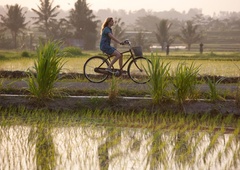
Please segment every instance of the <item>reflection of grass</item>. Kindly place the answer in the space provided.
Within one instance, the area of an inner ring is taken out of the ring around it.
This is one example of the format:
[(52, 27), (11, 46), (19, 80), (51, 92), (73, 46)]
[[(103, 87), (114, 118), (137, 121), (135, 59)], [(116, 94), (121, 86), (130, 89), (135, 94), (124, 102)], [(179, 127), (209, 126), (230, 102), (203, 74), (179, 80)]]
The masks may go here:
[[(119, 162), (132, 155), (131, 159), (136, 161), (142, 157), (146, 160), (140, 165), (158, 169), (170, 169), (174, 168), (192, 169), (196, 166), (206, 170), (209, 164), (215, 163), (211, 166), (222, 167), (229, 169), (239, 169), (240, 154), (239, 135), (240, 131), (239, 118), (232, 115), (224, 115), (196, 114), (156, 113), (152, 114), (144, 112), (136, 113), (117, 113), (104, 110), (65, 112), (50, 112), (42, 110), (34, 110), (28, 111), (23, 108), (14, 108), (8, 110), (2, 110), (0, 131), (1, 137), (0, 146), (3, 145), (2, 141), (11, 140), (16, 142), (26, 138), (26, 133), (15, 133), (19, 136), (11, 136), (10, 128), (18, 129), (23, 125), (32, 129), (28, 135), (29, 143), (28, 147), (16, 144), (24, 153), (21, 159), (29, 160), (27, 157), (30, 152), (35, 154), (38, 166), (43, 166), (48, 165), (49, 167), (60, 166), (64, 169), (66, 169), (65, 165), (80, 164), (84, 167), (91, 166), (86, 164), (93, 156), (90, 152), (94, 153), (102, 167), (119, 165)], [(7, 150), (0, 159), (4, 158), (5, 167), (9, 162), (16, 163), (17, 157), (10, 158), (12, 154), (16, 150)], [(89, 148), (80, 151), (81, 145), (85, 146), (85, 142)], [(64, 157), (55, 150), (60, 151), (65, 148)], [(28, 148), (29, 152), (24, 151)], [(232, 162), (230, 165), (226, 162)], [(83, 137), (84, 140), (79, 140)]]

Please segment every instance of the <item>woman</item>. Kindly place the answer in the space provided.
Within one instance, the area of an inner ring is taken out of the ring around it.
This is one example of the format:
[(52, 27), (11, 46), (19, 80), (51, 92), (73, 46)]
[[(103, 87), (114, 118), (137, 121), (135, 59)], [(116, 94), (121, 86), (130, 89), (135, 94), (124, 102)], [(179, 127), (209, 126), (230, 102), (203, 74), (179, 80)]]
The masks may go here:
[(100, 49), (105, 53), (112, 56), (116, 56), (115, 57), (111, 62), (109, 66), (106, 70), (107, 71), (111, 73), (113, 73), (111, 69), (114, 63), (118, 60), (119, 60), (119, 68), (123, 67), (122, 66), (122, 54), (120, 52), (110, 45), (111, 44), (111, 40), (113, 40), (120, 44), (123, 44), (118, 39), (113, 36), (111, 27), (112, 27), (114, 23), (113, 18), (110, 17), (106, 19), (102, 26), (101, 33)]

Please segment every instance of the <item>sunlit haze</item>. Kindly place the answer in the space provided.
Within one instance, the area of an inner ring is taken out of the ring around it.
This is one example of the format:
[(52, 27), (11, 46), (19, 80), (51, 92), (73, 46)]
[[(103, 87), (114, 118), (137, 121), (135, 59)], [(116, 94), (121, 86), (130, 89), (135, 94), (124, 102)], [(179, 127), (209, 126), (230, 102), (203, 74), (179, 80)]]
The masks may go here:
[[(142, 9), (156, 11), (168, 11), (172, 9), (181, 12), (185, 11), (187, 12), (190, 8), (194, 8), (201, 9), (203, 14), (211, 15), (215, 13), (217, 14), (221, 11), (240, 12), (240, 0), (85, 0), (89, 5), (90, 9), (94, 10), (103, 9), (112, 9), (116, 10), (120, 9), (124, 9), (127, 11), (131, 10), (132, 11)], [(18, 4), (22, 7), (37, 8), (37, 5), (40, 5), (40, 0), (6, 0), (8, 1), (1, 0), (0, 3), (1, 6)], [(67, 10), (74, 8), (74, 4), (78, 0), (54, 0), (52, 5), (60, 5), (60, 9)]]

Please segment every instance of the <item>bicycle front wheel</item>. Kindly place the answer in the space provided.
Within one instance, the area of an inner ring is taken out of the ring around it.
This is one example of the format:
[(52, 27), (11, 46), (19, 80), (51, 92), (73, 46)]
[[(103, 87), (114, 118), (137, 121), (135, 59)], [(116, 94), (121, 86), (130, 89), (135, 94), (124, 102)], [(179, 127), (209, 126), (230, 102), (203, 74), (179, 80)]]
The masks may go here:
[(108, 75), (97, 71), (95, 70), (100, 68), (103, 69), (108, 68), (109, 63), (106, 59), (106, 58), (99, 56), (94, 56), (90, 58), (85, 62), (83, 72), (85, 77), (91, 82), (96, 83), (100, 83), (104, 81), (108, 78)]
[(139, 58), (136, 58), (129, 63), (128, 70), (128, 76), (135, 82), (139, 84), (143, 84), (148, 82), (150, 79), (150, 75), (148, 71), (149, 69), (147, 68), (151, 67), (152, 64), (150, 60), (146, 58), (142, 57), (137, 57)]

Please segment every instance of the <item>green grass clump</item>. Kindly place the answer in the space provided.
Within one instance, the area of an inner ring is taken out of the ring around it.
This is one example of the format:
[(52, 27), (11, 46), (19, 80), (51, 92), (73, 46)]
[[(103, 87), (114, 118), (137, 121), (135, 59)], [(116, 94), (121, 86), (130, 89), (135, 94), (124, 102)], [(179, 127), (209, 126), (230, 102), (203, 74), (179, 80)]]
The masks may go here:
[(169, 84), (170, 70), (170, 63), (166, 63), (163, 61), (161, 61), (160, 57), (154, 57), (152, 54), (151, 59), (152, 64), (148, 66), (148, 71), (150, 75), (150, 82), (148, 83), (153, 102), (154, 104), (158, 104), (167, 98), (166, 92), (166, 88)]
[(210, 90), (209, 95), (210, 100), (213, 101), (219, 100), (223, 100), (223, 99), (219, 94), (218, 90), (217, 89), (217, 85), (221, 83), (224, 79), (225, 78), (222, 78), (216, 81), (214, 76), (213, 80), (212, 80), (208, 77), (207, 77), (208, 81), (207, 82)]
[(21, 54), (22, 57), (30, 57), (30, 56), (29, 52), (25, 51), (24, 50)]
[(54, 93), (54, 84), (59, 78), (59, 74), (64, 64), (61, 57), (62, 53), (60, 49), (60, 43), (58, 42), (50, 42), (50, 41), (45, 44), (40, 44), (39, 48), (37, 50), (37, 61), (34, 62), (34, 65), (33, 70), (29, 70), (29, 90), (33, 95), (39, 99), (49, 98), (53, 97)]
[(0, 54), (0, 55), (0, 60), (7, 58), (4, 56), (6, 55)]
[(63, 50), (63, 52), (67, 53), (67, 56), (69, 54), (71, 56), (81, 56), (83, 54), (80, 48), (69, 46), (70, 47), (65, 47)]
[(179, 63), (174, 73), (173, 83), (175, 94), (177, 101), (179, 104), (183, 104), (183, 103), (190, 95), (194, 93), (195, 86), (197, 83), (197, 78), (200, 66), (196, 67), (194, 63), (192, 62), (190, 66), (189, 66), (184, 63)]

